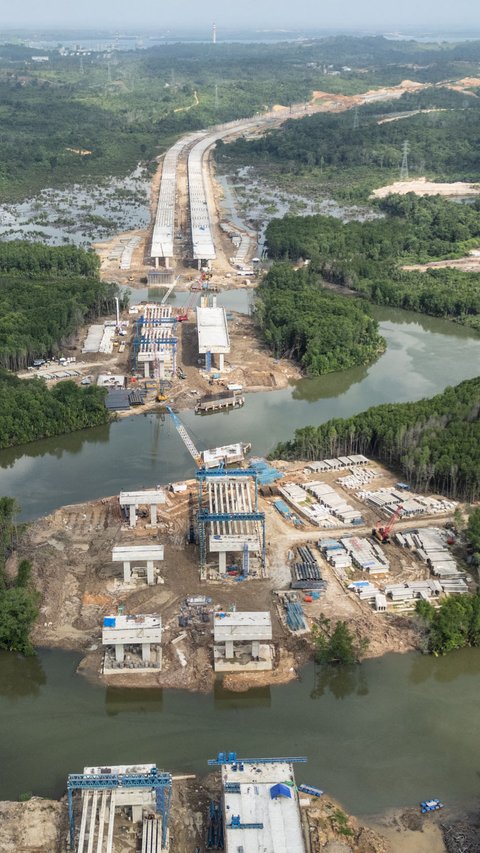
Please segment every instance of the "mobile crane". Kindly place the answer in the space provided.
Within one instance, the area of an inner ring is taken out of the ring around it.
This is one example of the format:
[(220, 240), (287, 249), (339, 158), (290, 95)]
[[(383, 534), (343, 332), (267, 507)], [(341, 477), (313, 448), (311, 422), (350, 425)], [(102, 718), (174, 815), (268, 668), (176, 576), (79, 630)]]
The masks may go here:
[(390, 541), (390, 533), (394, 526), (402, 515), (403, 511), (403, 506), (399, 505), (389, 520), (386, 525), (378, 525), (372, 529), (372, 536), (383, 544), (388, 544)]

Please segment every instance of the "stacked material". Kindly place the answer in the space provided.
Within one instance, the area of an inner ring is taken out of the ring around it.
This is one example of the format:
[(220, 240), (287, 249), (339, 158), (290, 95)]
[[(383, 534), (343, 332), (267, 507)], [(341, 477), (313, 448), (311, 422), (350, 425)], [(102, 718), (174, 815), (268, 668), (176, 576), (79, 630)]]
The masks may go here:
[(375, 509), (381, 511), (390, 518), (401, 505), (402, 509), (402, 517), (411, 517), (426, 514), (443, 514), (453, 511), (456, 506), (456, 502), (416, 494), (405, 489), (402, 483), (400, 488), (382, 488), (375, 491), (363, 490), (357, 492), (357, 498), (364, 501)]
[(366, 457), (360, 454), (356, 454), (348, 457), (342, 457), (311, 462), (306, 466), (305, 470), (315, 472), (313, 473), (324, 472), (329, 472), (333, 470), (339, 470), (352, 467), (352, 466), (367, 465), (369, 461)]
[(345, 501), (343, 497), (336, 492), (330, 485), (321, 481), (307, 484), (307, 490), (316, 497), (321, 506), (325, 507), (329, 512), (345, 524), (362, 524), (363, 520), (359, 511), (355, 509)]
[(339, 541), (331, 539), (326, 539), (318, 541), (318, 546), (327, 561), (336, 569), (346, 569), (352, 567), (352, 559), (344, 547)]
[(389, 572), (390, 563), (380, 547), (375, 543), (367, 539), (356, 537), (348, 537), (340, 540), (346, 551), (351, 555), (354, 565), (358, 568), (371, 574), (384, 574)]
[(350, 474), (339, 478), (337, 482), (348, 489), (360, 489), (361, 487), (366, 485), (372, 480), (378, 476), (378, 472), (373, 469), (367, 468), (356, 468), (358, 469), (352, 470)]
[(416, 551), (418, 557), (429, 566), (431, 572), (442, 580), (447, 578), (460, 579), (460, 574), (456, 562), (448, 548), (446, 542), (446, 532), (436, 528), (422, 528), (417, 531), (413, 531), (409, 534), (405, 534), (405, 538), (408, 544), (412, 543), (411, 547)]
[(287, 600), (285, 604), (287, 626), (293, 631), (302, 631), (307, 630), (307, 626), (301, 604), (297, 601)]
[(294, 563), (292, 567), (292, 576), (291, 589), (318, 589), (322, 590), (326, 588), (326, 583), (322, 577), (319, 565), (311, 549), (307, 546), (299, 546), (297, 550), (300, 561)]

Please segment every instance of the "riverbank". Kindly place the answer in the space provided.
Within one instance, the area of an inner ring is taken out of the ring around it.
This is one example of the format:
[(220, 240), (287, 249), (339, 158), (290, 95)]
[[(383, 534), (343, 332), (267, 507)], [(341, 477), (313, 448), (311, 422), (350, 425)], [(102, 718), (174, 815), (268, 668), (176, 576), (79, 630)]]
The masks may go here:
[[(454, 814), (448, 810), (433, 814), (422, 816), (417, 808), (390, 810), (377, 818), (362, 820), (347, 814), (341, 804), (326, 794), (321, 799), (302, 796), (301, 818), (304, 835), (309, 853), (399, 853), (475, 853), (479, 850), (478, 835), (480, 827), (477, 816), (473, 814)], [(65, 798), (59, 801), (33, 797), (27, 802), (0, 801), (0, 821), (2, 828), (0, 843), (0, 853), (65, 853), (68, 834), (68, 810)], [(177, 853), (191, 853), (195, 846), (203, 843), (206, 833), (209, 800), (220, 797), (219, 774), (210, 774), (204, 778), (174, 779), (172, 803), (169, 826), (171, 843)]]
[[(122, 687), (181, 689), (208, 694), (214, 690), (218, 680), (213, 669), (212, 623), (215, 611), (270, 611), (272, 618), (274, 665), (272, 672), (228, 674), (223, 679), (224, 689), (241, 692), (257, 687), (287, 683), (297, 678), (300, 668), (314, 657), (314, 645), (311, 630), (326, 618), (333, 623), (344, 619), (358, 641), (368, 638), (367, 658), (377, 658), (392, 651), (409, 652), (422, 646), (423, 637), (417, 622), (402, 612), (378, 613), (348, 589), (330, 565), (321, 559), (321, 572), (327, 586), (320, 599), (303, 604), (308, 631), (295, 635), (286, 626), (277, 591), (288, 589), (297, 546), (308, 544), (316, 551), (316, 541), (323, 533), (305, 519), (301, 530), (278, 514), (271, 495), (259, 496), (259, 510), (265, 513), (267, 532), (267, 577), (250, 578), (241, 584), (219, 574), (211, 556), (206, 579), (200, 580), (198, 547), (186, 544), (185, 536), (189, 526), (190, 494), (196, 495), (196, 481), (188, 480), (182, 493), (166, 492), (166, 504), (159, 507), (156, 529), (148, 528), (145, 519), (139, 518), (135, 530), (125, 524), (116, 496), (64, 507), (30, 525), (8, 567), (13, 576), (18, 559), (29, 558), (33, 563), (33, 579), (41, 595), (40, 614), (31, 637), (36, 646), (78, 651), (85, 655), (78, 671), (92, 682)], [(101, 628), (104, 616), (117, 613), (120, 606), (129, 614), (162, 614), (162, 670), (141, 674), (130, 670), (104, 676), (102, 672)], [(121, 570), (111, 560), (112, 547), (136, 543), (162, 545), (166, 558), (159, 564), (160, 578), (152, 587), (139, 580), (124, 582)], [(389, 582), (404, 583), (424, 576), (426, 570), (394, 546), (388, 546)], [(308, 485), (317, 475), (305, 471), (303, 462), (277, 464), (285, 482)], [(191, 613), (187, 628), (181, 622), (187, 596), (208, 596), (207, 621)], [(357, 505), (365, 521), (354, 529), (356, 535), (365, 537), (379, 520), (378, 514), (361, 502)], [(374, 462), (376, 474), (375, 488), (392, 488), (396, 475)], [(452, 514), (416, 519), (415, 525), (443, 524)], [(322, 475), (322, 480), (339, 490), (337, 471)], [(322, 535), (340, 536), (353, 532), (344, 526), (327, 530)], [(411, 527), (412, 521), (400, 521), (397, 528)], [(357, 506), (355, 496), (349, 492), (345, 499)]]

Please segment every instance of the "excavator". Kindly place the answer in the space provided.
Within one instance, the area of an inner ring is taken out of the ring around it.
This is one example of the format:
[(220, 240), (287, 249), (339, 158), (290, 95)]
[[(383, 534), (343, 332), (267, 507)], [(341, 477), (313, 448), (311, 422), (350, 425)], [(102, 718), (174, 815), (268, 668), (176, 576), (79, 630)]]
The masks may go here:
[(165, 380), (159, 380), (157, 386), (156, 398), (155, 398), (157, 402), (160, 402), (164, 403), (168, 401), (168, 395), (164, 392), (167, 390)]
[(390, 543), (390, 534), (392, 529), (402, 515), (404, 509), (402, 505), (399, 505), (389, 520), (386, 525), (378, 525), (372, 529), (372, 536), (382, 544), (386, 544)]

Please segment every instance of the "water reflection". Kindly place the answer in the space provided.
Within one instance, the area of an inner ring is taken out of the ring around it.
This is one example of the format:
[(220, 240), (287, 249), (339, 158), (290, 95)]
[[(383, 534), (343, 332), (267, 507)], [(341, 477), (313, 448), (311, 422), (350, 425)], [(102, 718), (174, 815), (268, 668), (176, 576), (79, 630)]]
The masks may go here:
[(352, 386), (365, 380), (368, 374), (369, 366), (363, 365), (358, 367), (332, 373), (316, 378), (309, 378), (303, 379), (295, 383), (292, 395), (292, 399), (297, 400), (304, 400), (308, 402), (315, 402), (321, 399), (327, 398), (328, 399), (338, 397), (348, 391)]
[(271, 708), (271, 694), (269, 686), (253, 688), (243, 692), (236, 692), (225, 689), (222, 680), (218, 679), (215, 683), (214, 688), (214, 706), (216, 710), (224, 711), (239, 710), (243, 710), (255, 708)]
[(416, 685), (423, 683), (430, 679), (440, 683), (451, 683), (463, 675), (480, 676), (480, 659), (477, 648), (454, 651), (443, 657), (436, 657), (428, 655), (413, 657), (409, 675), (409, 682)]
[(46, 455), (60, 460), (65, 453), (77, 455), (85, 449), (85, 445), (89, 445), (101, 443), (105, 444), (109, 442), (111, 423), (100, 426), (84, 429), (56, 437), (48, 438), (6, 449), (1, 451), (1, 468), (10, 468), (20, 459), (28, 455), (28, 458), (42, 457)]
[(140, 713), (163, 712), (163, 690), (159, 688), (132, 688), (108, 687), (105, 691), (105, 703), (106, 711), (108, 716), (116, 716), (122, 713)]
[(46, 675), (40, 659), (37, 655), (26, 658), (12, 652), (0, 651), (0, 669), (2, 674), (0, 680), (0, 696), (5, 697), (14, 702), (21, 698), (29, 696), (37, 696), (40, 691), (40, 687), (47, 683)]
[(314, 668), (314, 687), (310, 694), (310, 698), (317, 699), (329, 692), (338, 700), (343, 700), (348, 696), (354, 694), (358, 696), (366, 696), (369, 692), (368, 684), (365, 669), (360, 665), (346, 665), (342, 666), (322, 665)]

